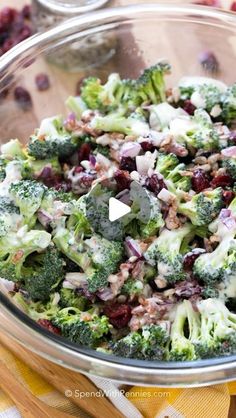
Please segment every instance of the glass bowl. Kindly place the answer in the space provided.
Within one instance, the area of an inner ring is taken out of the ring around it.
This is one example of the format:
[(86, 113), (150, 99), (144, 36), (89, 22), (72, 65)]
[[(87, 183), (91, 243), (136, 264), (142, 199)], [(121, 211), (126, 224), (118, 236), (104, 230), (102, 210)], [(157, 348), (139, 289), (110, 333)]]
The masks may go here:
[[(168, 85), (173, 85), (182, 75), (206, 75), (198, 62), (198, 55), (204, 50), (212, 51), (216, 56), (220, 64), (220, 70), (216, 77), (227, 83), (235, 83), (236, 41), (236, 14), (205, 7), (157, 4), (144, 4), (113, 9), (107, 9), (69, 20), (45, 33), (38, 34), (18, 45), (0, 58), (0, 97), (1, 142), (17, 137), (24, 143), (43, 117), (65, 112), (64, 102), (67, 96), (75, 93), (77, 83), (85, 76), (96, 74), (104, 80), (111, 71), (119, 71), (122, 77), (136, 77), (142, 69), (155, 63), (161, 58), (167, 58), (174, 68), (172, 74), (168, 79)], [(11, 301), (7, 293), (0, 292), (0, 326), (3, 331), (31, 350), (59, 364), (72, 369), (126, 383), (165, 386), (199, 386), (236, 379), (236, 356), (189, 362), (176, 363), (130, 360), (107, 355), (74, 345), (42, 328), (22, 313)], [(24, 86), (31, 94), (33, 107), (25, 111), (14, 99), (14, 88)], [(35, 85), (35, 76), (40, 72), (45, 72), (50, 76), (51, 86), (47, 91), (39, 92)], [(81, 45), (91, 45), (81, 54)]]

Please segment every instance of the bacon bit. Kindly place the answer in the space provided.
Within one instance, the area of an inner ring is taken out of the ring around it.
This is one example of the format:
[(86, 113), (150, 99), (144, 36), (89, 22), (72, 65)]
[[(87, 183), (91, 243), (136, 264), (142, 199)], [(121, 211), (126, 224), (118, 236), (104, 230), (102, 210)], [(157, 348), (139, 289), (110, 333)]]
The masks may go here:
[(169, 207), (169, 208), (167, 217), (165, 219), (166, 227), (171, 230), (176, 229), (181, 225), (180, 221), (177, 215), (177, 206), (176, 202)]
[(188, 150), (183, 146), (177, 143), (172, 136), (168, 136), (161, 144), (160, 152), (161, 151), (163, 151), (167, 153), (173, 153), (177, 156), (182, 157), (184, 157), (188, 155)]

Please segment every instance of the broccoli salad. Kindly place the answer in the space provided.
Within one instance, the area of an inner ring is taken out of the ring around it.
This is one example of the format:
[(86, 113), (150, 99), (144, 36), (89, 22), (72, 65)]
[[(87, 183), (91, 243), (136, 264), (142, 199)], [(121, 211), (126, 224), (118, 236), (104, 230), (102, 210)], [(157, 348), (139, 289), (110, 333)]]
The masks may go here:
[[(45, 118), (29, 139), (25, 148), (16, 138), (1, 146), (0, 166), (0, 289), (10, 295), (15, 304), (42, 327), (76, 344), (117, 356), (144, 360), (189, 361), (236, 353), (236, 130), (236, 84), (227, 87), (223, 82), (207, 77), (182, 77), (177, 86), (167, 89), (164, 80), (170, 72), (170, 64), (161, 61), (143, 72), (138, 79), (121, 79), (118, 73), (110, 74), (106, 83), (95, 77), (83, 79), (80, 96), (67, 99), (68, 115)], [(108, 201), (112, 197), (130, 206), (131, 212), (113, 223), (108, 219)]]

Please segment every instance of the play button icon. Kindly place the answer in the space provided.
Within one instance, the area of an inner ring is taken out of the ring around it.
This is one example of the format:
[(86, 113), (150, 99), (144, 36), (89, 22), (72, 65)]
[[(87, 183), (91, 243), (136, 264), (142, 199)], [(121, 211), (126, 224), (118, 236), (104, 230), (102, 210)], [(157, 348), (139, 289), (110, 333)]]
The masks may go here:
[(117, 190), (117, 185), (115, 177), (109, 177), (97, 182), (92, 188), (87, 195), (83, 196), (82, 203), (86, 216), (94, 232), (109, 240), (122, 240), (127, 233), (128, 235), (130, 230), (134, 229), (138, 231), (138, 228), (143, 227), (148, 224), (153, 206), (150, 196), (150, 194), (142, 185), (135, 181), (131, 182), (128, 188), (121, 191)]
[(112, 222), (113, 222), (121, 218), (131, 212), (131, 208), (127, 205), (120, 201), (115, 198), (111, 197), (109, 200), (109, 221)]

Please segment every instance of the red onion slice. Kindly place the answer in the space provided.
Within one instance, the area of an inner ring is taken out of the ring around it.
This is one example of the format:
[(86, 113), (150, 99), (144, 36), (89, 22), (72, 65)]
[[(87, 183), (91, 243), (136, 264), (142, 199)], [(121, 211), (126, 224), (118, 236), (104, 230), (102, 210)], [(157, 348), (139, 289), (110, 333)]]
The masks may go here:
[(141, 150), (141, 146), (139, 143), (135, 142), (127, 142), (121, 147), (120, 154), (121, 157), (129, 157), (133, 158), (137, 156)]
[(108, 288), (104, 288), (104, 289), (97, 292), (96, 291), (96, 295), (102, 300), (105, 301), (112, 300), (114, 297), (114, 295), (111, 289), (111, 288), (106, 287)]
[(40, 223), (45, 227), (47, 227), (53, 219), (53, 218), (49, 213), (42, 209), (41, 209), (37, 212), (37, 216)]
[(135, 240), (130, 237), (127, 237), (125, 240), (125, 247), (127, 254), (129, 257), (134, 256), (139, 258), (142, 257), (142, 252), (139, 245)]
[(226, 148), (221, 151), (221, 154), (226, 157), (231, 157), (236, 158), (236, 146), (233, 146)]

